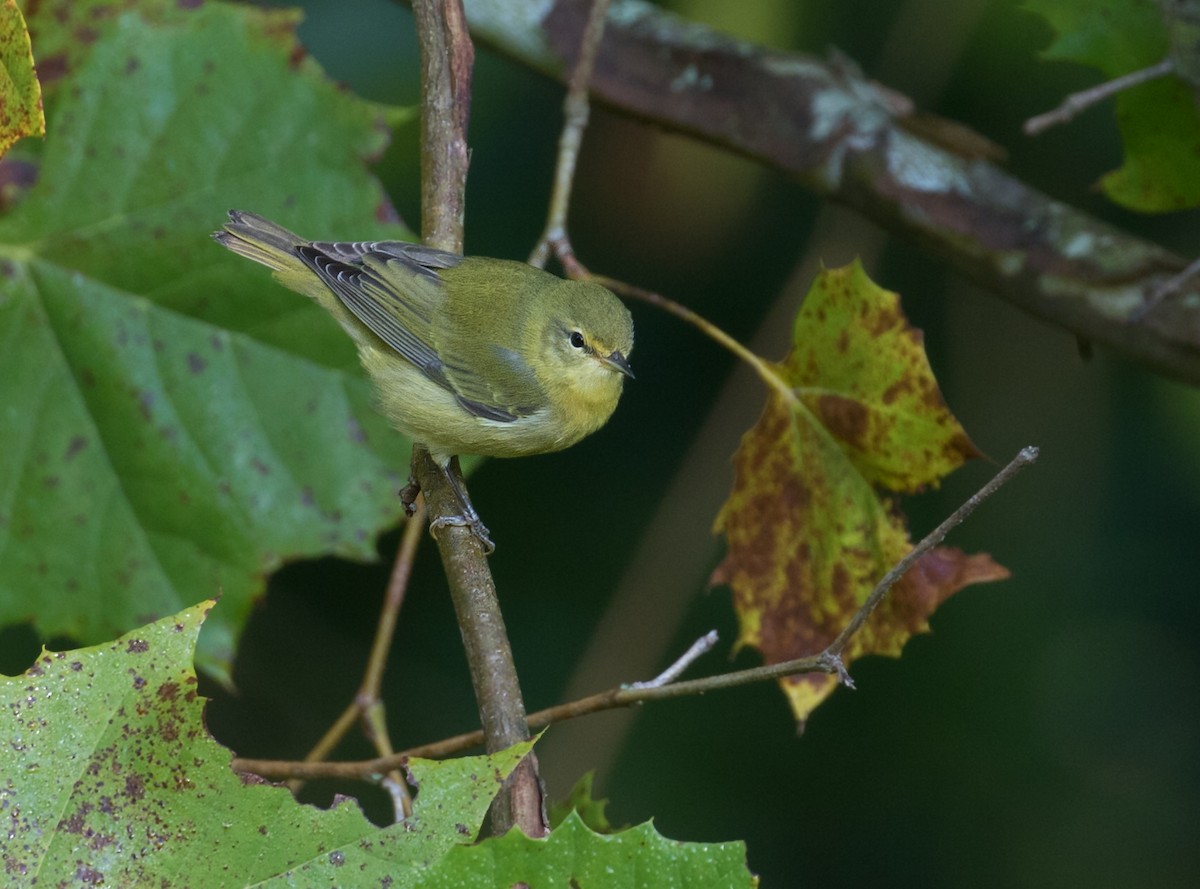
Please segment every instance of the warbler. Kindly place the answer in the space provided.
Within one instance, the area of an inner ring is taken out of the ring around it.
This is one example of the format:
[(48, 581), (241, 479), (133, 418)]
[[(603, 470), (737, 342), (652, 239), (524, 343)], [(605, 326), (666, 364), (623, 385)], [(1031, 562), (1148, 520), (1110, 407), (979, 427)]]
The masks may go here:
[(271, 268), (279, 283), (315, 300), (338, 321), (356, 344), (361, 361), (375, 385), (383, 415), (408, 438), (425, 446), (450, 480), (465, 514), (442, 522), (469, 525), (491, 550), (489, 535), (449, 466), (459, 454), (504, 457), (533, 455), (564, 449), (603, 426), (616, 408), (625, 378), (634, 376), (627, 359), (634, 345), (631, 314), (611, 291), (593, 282), (565, 280), (521, 262), (467, 256), (400, 241), (311, 242), (258, 215), (232, 210), (223, 229), (212, 236), (233, 252)]

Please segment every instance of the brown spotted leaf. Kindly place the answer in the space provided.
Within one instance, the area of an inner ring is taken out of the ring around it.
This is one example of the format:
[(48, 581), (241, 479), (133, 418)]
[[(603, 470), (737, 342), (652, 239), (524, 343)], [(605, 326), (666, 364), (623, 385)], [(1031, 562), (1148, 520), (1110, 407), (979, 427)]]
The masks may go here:
[(25, 675), (0, 678), (0, 711), (4, 742), (0, 747), (0, 807), (6, 826), (0, 837), (5, 887), (60, 886), (155, 887), (410, 886), (459, 844), (473, 840), (501, 783), (532, 747), (532, 741), (491, 755), (434, 762), (411, 759), (407, 767), (419, 786), (412, 817), (382, 830), (369, 822), (353, 802), (339, 799), (329, 811), (298, 803), (287, 789), (231, 770), (232, 753), (207, 734), (192, 659), (198, 631), (213, 603), (206, 602), (94, 648), (43, 653)]
[(297, 13), (235, 5), (91, 0), (30, 5), (30, 26), (39, 60), (57, 60), (36, 182), (0, 221), (0, 562), (0, 625), (30, 621), (39, 633), (95, 643), (219, 593), (223, 603), (200, 637), (198, 663), (213, 675), (226, 676), (238, 635), (269, 574), (289, 559), (328, 554), (372, 560), (376, 534), (400, 520), (399, 489), (408, 448), (371, 406), (371, 393), (348, 338), (317, 305), (274, 284), (266, 273), (217, 246), (209, 236), (233, 206), (251, 209), (311, 235), (405, 236), (399, 226), (381, 224), (388, 200), (364, 162), (384, 148), (395, 114), (356, 98), (327, 79), (296, 42)]
[(30, 135), (43, 135), (45, 126), (39, 83), (34, 70), (29, 34), (20, 11), (13, 0), (0, 0), (0, 155), (4, 154), (17, 140)]
[[(492, 754), (440, 761), (409, 759), (405, 767), (418, 789), (412, 814), (399, 823), (377, 828), (352, 801), (339, 798), (329, 811), (298, 803), (287, 789), (231, 770), (232, 753), (207, 734), (192, 658), (200, 625), (214, 603), (206, 602), (97, 647), (66, 652), (45, 651), (21, 677), (0, 676), (0, 807), (4, 822), (0, 845), (4, 889), (43, 886), (164, 887), (227, 889), (231, 887), (370, 887), (594, 886), (654, 889), (673, 886), (754, 887), (743, 842), (687, 843), (664, 839), (650, 822), (627, 830), (596, 833), (571, 811), (547, 838), (529, 839), (518, 830), (474, 844), (490, 803), (508, 776), (534, 745), (532, 740)], [(586, 790), (576, 802), (604, 825), (602, 814)]]
[[(879, 580), (911, 547), (905, 522), (886, 492), (912, 492), (932, 484), (978, 452), (945, 405), (924, 353), (921, 334), (907, 323), (895, 294), (879, 289), (857, 264), (820, 273), (796, 320), (792, 352), (775, 368), (789, 393), (773, 389), (760, 421), (744, 437), (734, 458), (735, 484), (715, 523), (727, 540), (727, 554), (712, 581), (731, 585), (740, 624), (739, 644), (759, 648), (768, 664), (819, 653), (839, 634)], [(928, 617), (943, 600), (967, 584), (1006, 577), (1008, 572), (985, 555), (969, 556), (950, 548), (938, 548), (923, 558), (893, 590), (844, 652), (847, 662), (866, 653), (898, 655), (910, 635), (926, 630)], [(803, 720), (835, 687), (833, 677), (813, 674), (782, 682), (797, 718)]]

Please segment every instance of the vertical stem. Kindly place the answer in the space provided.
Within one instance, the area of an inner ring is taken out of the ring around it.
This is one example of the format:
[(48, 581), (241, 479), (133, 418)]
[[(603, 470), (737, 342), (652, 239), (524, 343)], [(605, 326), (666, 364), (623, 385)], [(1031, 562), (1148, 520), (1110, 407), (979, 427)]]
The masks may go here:
[[(503, 749), (529, 738), (525, 707), (496, 590), (481, 543), (469, 528), (454, 525), (439, 527), (436, 538), (458, 620), (488, 753)], [(498, 836), (515, 824), (531, 837), (543, 836), (547, 831), (544, 817), (541, 784), (532, 752), (515, 770), (491, 808), (491, 829)], [(441, 471), (427, 453), (420, 454), (414, 468), (432, 514), (454, 515), (460, 507), (457, 497), (445, 481)]]
[(529, 260), (530, 264), (540, 268), (544, 266), (551, 253), (556, 253), (570, 277), (582, 277), (583, 271), (576, 260), (567, 233), (567, 214), (578, 156), (589, 117), (588, 89), (598, 50), (603, 36), (610, 0), (594, 0), (581, 41), (578, 58), (571, 74), (564, 103), (564, 125), (561, 133), (553, 188), (546, 227)]
[(466, 178), (469, 159), (466, 135), (470, 109), (470, 90), (474, 51), (468, 34), (461, 0), (415, 0), (413, 7), (420, 47), (422, 74), (421, 144), (422, 184), (422, 233), (425, 244), (454, 252), (462, 253)]
[[(426, 244), (461, 253), (468, 153), (466, 135), (470, 101), (470, 83), (473, 54), (461, 0), (414, 0), (413, 6), (421, 52), (422, 76), (422, 230)], [(443, 524), (436, 537), (459, 623), (489, 753), (529, 738), (523, 700), (491, 573), (479, 541), (469, 528)], [(500, 835), (515, 825), (534, 838), (546, 834), (541, 788), (534, 758), (528, 757), (512, 775), (492, 806), (492, 832)], [(459, 502), (443, 473), (424, 448), (415, 448), (413, 466), (432, 519), (458, 515)], [(459, 472), (456, 460), (449, 471)]]
[[(388, 656), (393, 642), (399, 614), (406, 592), (417, 548), (425, 526), (426, 510), (423, 500), (418, 500), (416, 510), (407, 522), (393, 567), (364, 676), (353, 700), (306, 757), (305, 762), (320, 762), (333, 750), (358, 719), (362, 721), (366, 734), (380, 756), (391, 755), (393, 749), (386, 726), (386, 717), (380, 691)], [(397, 772), (392, 777), (394, 784), (393, 799), (401, 806), (396, 814), (398, 820), (411, 814), (411, 801), (402, 775)], [(292, 780), (288, 784), (294, 795), (303, 786), (303, 781)]]

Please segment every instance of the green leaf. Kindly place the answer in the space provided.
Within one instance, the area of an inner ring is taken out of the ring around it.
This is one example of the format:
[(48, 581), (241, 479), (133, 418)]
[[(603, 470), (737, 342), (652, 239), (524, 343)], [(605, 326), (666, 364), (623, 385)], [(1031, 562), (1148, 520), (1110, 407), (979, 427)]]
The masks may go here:
[(552, 804), (549, 808), (548, 816), (550, 825), (555, 828), (562, 823), (570, 813), (577, 812), (588, 828), (598, 833), (607, 834), (613, 832), (613, 826), (609, 823), (605, 810), (609, 801), (604, 799), (598, 800), (593, 797), (594, 771), (589, 771), (581, 777), (572, 789), (567, 799)]
[(553, 886), (602, 886), (606, 889), (648, 889), (754, 887), (758, 880), (747, 870), (744, 844), (739, 842), (719, 843), (686, 843), (665, 839), (649, 822), (613, 835), (594, 834), (575, 811), (545, 839), (530, 839), (516, 830), (473, 846), (457, 846), (417, 884), (423, 889), (470, 887)]
[(1145, 67), (1162, 59), (1167, 52), (1167, 39), (1154, 0), (1028, 0), (1026, 8), (1044, 17), (1056, 32), (1056, 37), (1044, 53), (1045, 58), (1072, 61), (1100, 68), (1112, 77)]
[(1200, 114), (1194, 89), (1177, 78), (1166, 78), (1140, 86), (1117, 98), (1117, 118), (1125, 149), (1125, 160), (1121, 167), (1103, 176), (1099, 182), (1107, 195), (1117, 203), (1130, 209), (1148, 212), (1163, 212), (1200, 207)]
[(358, 559), (374, 558), (374, 537), (401, 517), (397, 493), (407, 462), (407, 444), (377, 415), (350, 341), (319, 307), (273, 283), (268, 274), (220, 248), (208, 237), (233, 206), (259, 211), (312, 236), (407, 237), (407, 231), (379, 222), (389, 204), (364, 164), (386, 145), (387, 127), (402, 115), (356, 99), (329, 82), (295, 42), (297, 14), (212, 3), (162, 16), (163, 3), (149, 3), (147, 14), (96, 3), (99, 32), (83, 42), (71, 22), (42, 11), (35, 35), (65, 54), (73, 38), (87, 45), (72, 52), (52, 114), (37, 184), (0, 226), (0, 429), (8, 457), (0, 466), (0, 622), (34, 620), (39, 631), (96, 642), (220, 592), (223, 604), (201, 638), (198, 664), (224, 677), (244, 620), (268, 573), (288, 559), (331, 553)]
[[(1124, 166), (1103, 176), (1100, 185), (1112, 200), (1131, 209), (1154, 213), (1200, 206), (1200, 110), (1194, 85), (1176, 76), (1168, 76), (1125, 90), (1116, 97), (1116, 113), (1125, 151)], [(1097, 67), (1109, 80), (1155, 65), (1172, 53), (1171, 31), (1158, 4), (1150, 0), (1029, 0), (1027, 7), (1047, 19), (1058, 34), (1044, 56)]]
[(111, 644), (69, 652), (45, 652), (23, 677), (0, 677), (5, 731), (0, 750), (0, 809), (7, 827), (0, 840), (7, 886), (66, 885), (227, 887), (242, 886), (411, 885), (420, 873), (475, 835), (500, 784), (532, 746), (527, 743), (493, 755), (440, 762), (414, 761), (409, 765), (420, 787), (410, 819), (382, 830), (368, 822), (354, 803), (344, 799), (327, 811), (296, 803), (287, 789), (231, 771), (232, 754), (207, 735), (190, 656), (211, 601), (135, 631)]
[(31, 135), (44, 135), (45, 125), (42, 107), (40, 86), (34, 70), (30, 39), (23, 17), (13, 0), (1, 0), (0, 5), (0, 155), (4, 154), (18, 139)]

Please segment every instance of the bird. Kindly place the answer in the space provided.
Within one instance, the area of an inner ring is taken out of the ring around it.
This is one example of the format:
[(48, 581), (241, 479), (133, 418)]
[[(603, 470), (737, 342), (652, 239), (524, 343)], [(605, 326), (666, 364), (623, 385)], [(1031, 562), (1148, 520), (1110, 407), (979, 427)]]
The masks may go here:
[(430, 531), (447, 524), (469, 526), (489, 553), (495, 546), (451, 465), (459, 455), (518, 457), (563, 450), (604, 426), (616, 408), (626, 379), (635, 377), (627, 359), (633, 347), (633, 322), (629, 311), (611, 291), (595, 282), (566, 280), (519, 261), (465, 256), (405, 241), (309, 241), (257, 214), (231, 209), (228, 221), (212, 237), (230, 251), (270, 268), (279, 283), (314, 300), (335, 318), (356, 344), (361, 363), (375, 386), (380, 411), (398, 431), (426, 448), (454, 490), (463, 515), (436, 518)]

